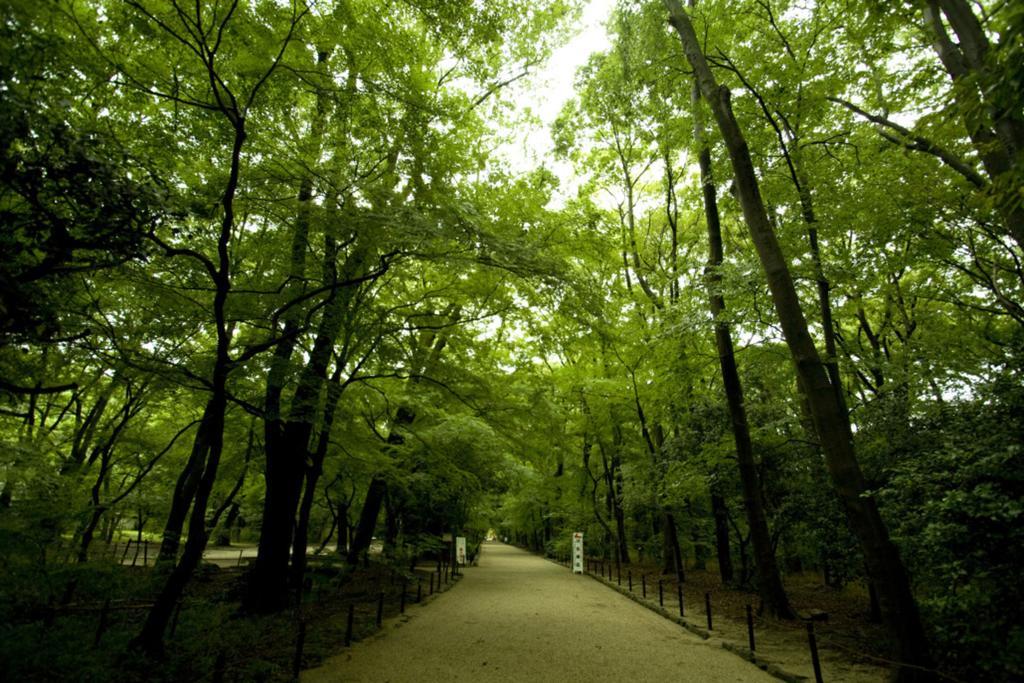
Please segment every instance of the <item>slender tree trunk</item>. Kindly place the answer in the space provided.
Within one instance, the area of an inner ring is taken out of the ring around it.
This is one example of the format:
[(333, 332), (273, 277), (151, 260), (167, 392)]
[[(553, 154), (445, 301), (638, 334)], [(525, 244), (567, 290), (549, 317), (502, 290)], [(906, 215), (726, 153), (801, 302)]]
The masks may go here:
[(226, 395), (222, 381), (214, 390), (207, 412), (207, 417), (197, 433), (197, 440), (202, 439), (201, 450), (207, 454), (205, 465), (196, 492), (191, 516), (189, 520), (188, 535), (182, 557), (172, 569), (148, 614), (140, 635), (133, 641), (133, 645), (140, 648), (150, 656), (159, 656), (163, 650), (163, 636), (174, 609), (193, 573), (200, 563), (207, 539), (205, 515), (210, 493), (215, 479), (223, 444), (224, 417), (226, 410)]
[(387, 482), (383, 479), (375, 476), (370, 483), (358, 522), (348, 550), (347, 560), (350, 565), (355, 565), (358, 561), (360, 555), (368, 551), (376, 526), (377, 519), (387, 490)]
[(178, 477), (171, 500), (171, 507), (165, 524), (160, 548), (157, 560), (157, 565), (166, 566), (174, 563), (177, 559), (181, 539), (186, 519), (201, 477), (201, 469), (205, 461), (207, 437), (199, 433), (212, 421), (209, 413), (212, 404), (208, 402), (191, 450), (189, 458)]
[(89, 518), (82, 530), (80, 534), (77, 562), (84, 563), (88, 561), (89, 553), (89, 548), (94, 537), (95, 531), (99, 524), (106, 510), (105, 506), (101, 505), (95, 490), (99, 488), (99, 482), (97, 482), (94, 492)]
[[(993, 78), (985, 66), (993, 61), (985, 59), (990, 45), (967, 0), (922, 0), (926, 28), (932, 35), (934, 49), (954, 84), (955, 103), (970, 138), (992, 183), (997, 208), (1008, 234), (1024, 249), (1024, 208), (1019, 199), (1020, 182), (1019, 174), (1015, 174), (1014, 162), (1024, 147), (1024, 118), (1017, 107), (1004, 105), (991, 99), (1001, 91), (997, 88), (978, 90)], [(959, 40), (959, 44), (954, 43), (948, 34), (941, 18), (944, 12)], [(994, 129), (986, 125), (985, 118), (992, 118)], [(982, 116), (979, 110), (989, 113), (988, 117)]]
[(385, 513), (385, 536), (382, 550), (385, 557), (389, 560), (394, 559), (398, 553), (398, 540), (401, 526), (400, 519), (400, 513), (401, 505), (395, 498), (393, 488), (389, 488), (385, 495), (384, 503)]
[(723, 583), (727, 585), (733, 583), (734, 577), (728, 523), (728, 515), (725, 498), (712, 492), (711, 497), (712, 512), (714, 520), (716, 545), (716, 552), (720, 576)]
[(95, 531), (103, 515), (105, 508), (99, 505), (94, 505), (90, 514), (89, 519), (82, 531), (77, 559), (77, 563), (84, 563), (88, 561), (88, 551), (94, 536)]
[[(347, 560), (350, 565), (354, 565), (358, 560), (359, 555), (368, 551), (375, 530), (381, 507), (388, 493), (388, 484), (383, 478), (375, 476), (371, 481), (355, 532), (352, 536)], [(399, 427), (411, 425), (415, 418), (415, 414), (404, 406), (400, 406), (396, 412), (393, 426), (387, 437), (388, 445), (386, 449), (393, 449), (404, 444), (404, 437), (400, 432)]]
[(678, 581), (685, 581), (685, 571), (678, 536), (678, 531), (674, 515), (665, 509), (662, 514), (663, 522), (662, 526), (664, 554), (664, 561), (663, 573), (672, 573)]
[[(388, 492), (388, 484), (382, 477), (374, 476), (370, 485), (355, 532), (352, 536), (347, 560), (352, 566), (357, 562), (359, 554), (368, 550), (377, 521), (384, 497)], [(425, 335), (418, 345), (412, 367), (420, 368), (420, 374), (424, 375), (436, 365), (447, 343), (447, 335), (431, 333)], [(388, 435), (385, 452), (392, 451), (405, 442), (400, 429), (412, 424), (415, 419), (415, 413), (405, 406), (399, 406), (395, 415), (394, 426)], [(459, 311), (455, 305), (451, 305), (440, 317), (452, 322), (458, 319)], [(415, 385), (419, 378), (412, 380)]]
[(724, 318), (726, 301), (720, 291), (721, 283), (720, 267), (723, 261), (723, 248), (716, 194), (712, 174), (709, 145), (705, 143), (699, 92), (694, 84), (693, 100), (694, 126), (694, 139), (699, 148), (699, 157), (709, 248), (709, 260), (706, 274), (710, 291), (709, 304), (712, 316), (721, 372), (736, 450), (744, 504), (755, 554), (759, 594), (764, 605), (773, 616), (790, 620), (796, 616), (783, 586), (771, 540), (760, 482), (753, 453), (742, 388), (729, 327)]
[[(296, 588), (300, 587), (304, 576), (306, 563), (306, 548), (308, 544), (308, 533), (310, 517), (318, 483), (323, 472), (323, 465), (328, 450), (330, 433), (333, 426), (335, 413), (344, 388), (340, 381), (341, 366), (339, 365), (328, 387), (324, 411), (316, 446), (306, 470), (305, 487), (298, 514), (295, 530), (292, 552), (292, 586)], [(345, 532), (344, 527), (339, 527), (339, 539), (344, 538)]]
[(605, 476), (611, 515), (615, 523), (615, 554), (617, 563), (630, 564), (630, 559), (625, 524), (625, 513), (623, 505), (624, 488), (619, 451), (623, 443), (623, 436), (617, 424), (612, 428), (615, 435), (612, 450), (610, 457), (603, 457), (605, 468)]
[(229, 507), (227, 513), (224, 523), (220, 527), (214, 542), (214, 546), (227, 547), (231, 546), (231, 540), (232, 530), (238, 518), (240, 511), (240, 505), (236, 502), (232, 502)]
[[(333, 283), (340, 288), (331, 293), (325, 306), (308, 361), (301, 374), (292, 400), (289, 417), (274, 448), (267, 448), (267, 484), (259, 552), (252, 574), (246, 608), (258, 612), (276, 611), (287, 606), (288, 567), (289, 549), (298, 547), (293, 538), (303, 481), (307, 474), (307, 464), (321, 458), (310, 446), (323, 384), (327, 381), (327, 371), (344, 316), (352, 303), (356, 287), (344, 284), (357, 281), (363, 272), (368, 254), (366, 247), (357, 245), (344, 261), (340, 283), (336, 265), (338, 248), (333, 234), (329, 231), (325, 236), (324, 281)], [(306, 539), (302, 538), (301, 556), (293, 557), (304, 571)], [(301, 531), (305, 537), (307, 531), (304, 525)]]
[(337, 526), (337, 544), (336, 551), (338, 555), (343, 556), (347, 554), (352, 533), (352, 530), (349, 521), (349, 504), (339, 504), (336, 514)]
[(107, 507), (101, 504), (100, 497), (101, 490), (108, 480), (108, 475), (110, 468), (111, 449), (106, 449), (100, 459), (100, 465), (96, 480), (91, 490), (91, 511), (89, 519), (82, 530), (80, 536), (80, 542), (77, 560), (79, 564), (88, 562), (88, 551), (96, 529)]
[(885, 619), (898, 646), (898, 661), (905, 665), (896, 669), (899, 681), (930, 681), (935, 679), (922, 625), (906, 569), (879, 513), (874, 498), (868, 494), (849, 434), (849, 427), (836, 400), (835, 392), (809, 332), (786, 260), (768, 220), (747, 143), (733, 115), (728, 89), (718, 85), (701, 50), (700, 43), (689, 17), (678, 0), (664, 0), (674, 27), (680, 36), (686, 56), (694, 70), (702, 96), (710, 105), (732, 161), (738, 193), (746, 224), (763, 266), (776, 310), (797, 371), (807, 390), (815, 425), (833, 482), (864, 552), (870, 578), (875, 584)]
[[(244, 605), (248, 611), (269, 612), (284, 608), (288, 603), (287, 595), (289, 550), (292, 546), (295, 521), (310, 452), (310, 439), (314, 426), (316, 405), (340, 319), (344, 298), (335, 289), (330, 294), (322, 315), (312, 353), (299, 379), (287, 421), (282, 416), (281, 397), (299, 331), (302, 309), (293, 305), (285, 315), (283, 339), (276, 349), (267, 379), (265, 407), (266, 490), (258, 551)], [(294, 297), (300, 293), (305, 274), (313, 196), (313, 173), (307, 173), (300, 181), (297, 199), (298, 207), (292, 237), (288, 287), (285, 291)], [(320, 155), (328, 105), (327, 91), (322, 88), (317, 93), (315, 113), (309, 137), (305, 140), (305, 155), (315, 170)], [(337, 284), (337, 245), (329, 228), (325, 233), (323, 268), (324, 284)], [(329, 51), (318, 50), (316, 70), (322, 76), (322, 66), (329, 57)]]
[(174, 608), (201, 559), (207, 540), (206, 515), (209, 498), (216, 478), (223, 447), (224, 427), (227, 404), (227, 379), (232, 366), (230, 351), (232, 331), (227, 321), (227, 304), (231, 286), (231, 257), (229, 249), (235, 226), (235, 212), (234, 201), (239, 185), (242, 149), (246, 139), (245, 120), (236, 110), (228, 118), (232, 121), (234, 132), (228, 179), (221, 202), (223, 211), (217, 245), (217, 261), (208, 263), (215, 291), (212, 306), (217, 337), (210, 396), (192, 451), (201, 469), (195, 488), (188, 537), (182, 557), (172, 569), (147, 617), (140, 634), (131, 643), (153, 658), (162, 654), (164, 633)]
[[(583, 438), (582, 451), (582, 462), (584, 470), (591, 482), (590, 493), (594, 517), (605, 533), (605, 538), (610, 539), (613, 535), (610, 527), (604, 517), (601, 513), (598, 495), (598, 490), (601, 480), (601, 478), (593, 474), (590, 469), (590, 459), (592, 452), (592, 444), (587, 433), (585, 433)], [(590, 416), (589, 409), (584, 400), (582, 403), (584, 412), (589, 419)]]

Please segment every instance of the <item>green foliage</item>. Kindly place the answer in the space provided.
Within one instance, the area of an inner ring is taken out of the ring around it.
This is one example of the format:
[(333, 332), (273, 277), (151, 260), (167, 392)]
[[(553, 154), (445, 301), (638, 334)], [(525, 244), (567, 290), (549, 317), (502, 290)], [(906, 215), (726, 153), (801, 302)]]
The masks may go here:
[(1022, 625), (1017, 614), (1005, 606), (1024, 600), (1017, 577), (1023, 558), (1024, 539), (1021, 521), (1024, 511), (1024, 419), (1024, 396), (1016, 384), (1002, 381), (991, 387), (977, 387), (981, 395), (955, 409), (941, 408), (914, 421), (914, 427), (888, 467), (892, 470), (880, 495), (892, 520), (897, 520), (894, 532), (911, 566), (939, 651), (945, 653), (951, 668), (977, 669), (995, 677), (1002, 672), (1020, 672), (1024, 663), (1024, 652), (1020, 649)]
[[(96, 559), (107, 538), (159, 538), (218, 371), (226, 374), (225, 445), (206, 520), (230, 539), (257, 540), (267, 484), (266, 451), (277, 419), (309, 425), (309, 442), (284, 449), (312, 488), (310, 543), (349, 537), (371, 480), (389, 487), (375, 534), (402, 563), (442, 550), (442, 533), (466, 534), (472, 553), (489, 529), (548, 553), (567, 554), (571, 531), (584, 531), (589, 554), (664, 560), (663, 515), (675, 515), (684, 558), (692, 568), (715, 547), (711, 499), (724, 503), (733, 555), (750, 542), (711, 325), (728, 323), (734, 339), (761, 486), (782, 567), (826, 572), (833, 587), (863, 579), (863, 563), (833, 492), (731, 183), (726, 152), (709, 127), (711, 162), (727, 255), (709, 292), (702, 188), (697, 174), (691, 78), (659, 2), (621, 1), (608, 19), (611, 49), (589, 56), (551, 133), (557, 157), (573, 164), (577, 197), (559, 197), (561, 178), (546, 167), (514, 172), (493, 152), (522, 117), (505, 88), (550, 55), (580, 10), (569, 0), (474, 2), (199, 3), (194, 9), (161, 2), (14, 1), (0, 30), (0, 558), (0, 620), (28, 618), (74, 585), (84, 599), (115, 593), (146, 595), (152, 587)], [(1023, 11), (1013, 3), (976, 3), (990, 47), (984, 69), (952, 84), (933, 54), (919, 49), (928, 29), (918, 8), (877, 3), (701, 0), (694, 12), (698, 27), (747, 137), (763, 192), (816, 341), (824, 349), (819, 280), (828, 280), (839, 371), (863, 468), (906, 559), (942, 666), (969, 679), (1021, 673), (1022, 626), (1008, 605), (1020, 603), (1021, 420), (1022, 255), (1005, 224), (1005, 207), (1020, 199), (1020, 159), (981, 189), (926, 149), (923, 138), (987, 175), (968, 125), (993, 125), (1020, 112)], [(116, 663), (82, 650), (53, 665), (99, 679)], [(221, 595), (187, 617), (199, 633), (229, 622)], [(168, 676), (206, 676), (217, 653), (195, 641), (195, 663)], [(46, 638), (88, 639), (86, 620), (70, 621)], [(25, 657), (38, 633), (29, 624), (6, 651)], [(244, 670), (252, 679), (283, 675), (274, 663)], [(255, 638), (261, 625), (237, 619), (237, 638)], [(707, 313), (711, 293), (728, 302), (717, 322)], [(903, 129), (868, 121), (863, 112), (886, 116)], [(110, 634), (123, 647), (137, 623)]]
[(149, 169), (120, 144), (119, 139), (74, 102), (88, 85), (74, 74), (60, 37), (33, 32), (34, 11), (19, 8), (0, 30), (0, 149), (4, 150), (0, 162), (0, 310), (0, 345), (23, 341), (42, 342), (61, 335), (81, 334), (80, 324), (68, 327), (67, 313), (79, 313), (69, 300), (76, 285), (74, 274), (113, 267), (143, 254), (142, 238), (166, 217), (166, 193)]

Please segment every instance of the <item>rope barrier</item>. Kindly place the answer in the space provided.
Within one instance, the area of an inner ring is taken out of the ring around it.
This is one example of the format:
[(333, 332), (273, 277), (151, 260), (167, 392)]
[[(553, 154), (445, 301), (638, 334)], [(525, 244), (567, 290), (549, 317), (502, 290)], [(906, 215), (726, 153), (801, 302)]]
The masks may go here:
[[(902, 667), (932, 674), (951, 683), (969, 683), (940, 670), (863, 652), (841, 643), (835, 640), (835, 635), (817, 631), (815, 640), (819, 646), (841, 650), (854, 658), (865, 659), (891, 668)], [(760, 618), (749, 612), (745, 620), (747, 625), (749, 644), (753, 645), (753, 626), (758, 625), (769, 630), (774, 628), (795, 632), (800, 631), (802, 636), (807, 630), (806, 624), (812, 623), (811, 620), (803, 620), (799, 626), (782, 620)], [(590, 573), (606, 582), (610, 585), (614, 585), (611, 576), (604, 578), (602, 569)], [(706, 593), (705, 612), (709, 622), (708, 629), (711, 630), (710, 619), (710, 593)], [(664, 606), (662, 591), (663, 581), (660, 577), (658, 581), (659, 593), (659, 605)], [(742, 622), (737, 625), (737, 632), (742, 631), (743, 626)], [(646, 582), (646, 574), (641, 574), (641, 580)], [(600, 560), (590, 559), (596, 565)], [(721, 627), (717, 630), (721, 633)], [(813, 652), (811, 658), (815, 658)]]

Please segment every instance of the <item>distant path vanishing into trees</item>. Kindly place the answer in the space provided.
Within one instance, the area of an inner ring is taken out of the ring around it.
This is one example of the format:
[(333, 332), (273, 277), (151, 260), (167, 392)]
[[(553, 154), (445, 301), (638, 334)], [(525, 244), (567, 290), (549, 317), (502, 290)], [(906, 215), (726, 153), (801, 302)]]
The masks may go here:
[(479, 567), (466, 569), (459, 586), (422, 609), (410, 608), (408, 621), (396, 627), (385, 626), (385, 635), (355, 645), (301, 676), (302, 683), (338, 682), (427, 683), (438, 681), (588, 681), (699, 681), (703, 683), (776, 681), (757, 667), (717, 647), (706, 645), (701, 639), (586, 576), (572, 574), (567, 569), (511, 546), (491, 542), (484, 545)]

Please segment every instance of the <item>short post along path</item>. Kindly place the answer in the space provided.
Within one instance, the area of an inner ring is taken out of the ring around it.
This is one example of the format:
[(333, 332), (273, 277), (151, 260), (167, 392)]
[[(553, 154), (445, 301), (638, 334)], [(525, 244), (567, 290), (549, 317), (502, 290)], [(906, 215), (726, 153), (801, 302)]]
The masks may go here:
[(422, 609), (410, 608), (407, 623), (385, 624), (385, 635), (352, 646), (320, 667), (302, 673), (301, 683), (345, 682), (402, 683), (444, 681), (542, 682), (547, 681), (689, 681), (705, 683), (771, 682), (777, 680), (737, 656), (710, 645), (671, 622), (584, 575), (573, 575), (568, 569), (506, 544), (486, 543), (481, 554), (480, 566), (466, 569), (459, 585)]

